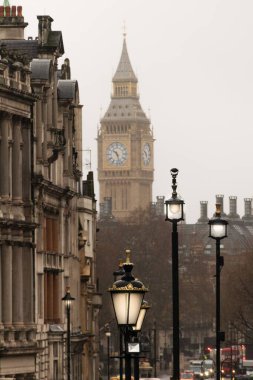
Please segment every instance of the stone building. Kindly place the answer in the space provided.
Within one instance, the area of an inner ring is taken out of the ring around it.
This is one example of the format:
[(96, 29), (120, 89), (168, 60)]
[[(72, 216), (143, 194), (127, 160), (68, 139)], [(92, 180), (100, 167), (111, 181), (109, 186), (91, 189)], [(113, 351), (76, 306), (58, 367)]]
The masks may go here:
[(146, 209), (150, 206), (152, 199), (152, 189), (154, 166), (154, 141), (152, 129), (150, 125), (150, 121), (143, 111), (139, 101), (138, 86), (138, 81), (133, 69), (128, 55), (125, 37), (124, 35), (123, 47), (121, 57), (115, 74), (113, 78), (113, 90), (109, 107), (101, 121), (101, 126), (98, 132), (98, 176), (100, 196), (100, 212), (102, 220), (108, 214), (104, 215), (104, 210), (108, 212), (108, 200), (111, 199), (112, 212), (112, 216), (118, 220), (125, 220), (135, 209)]
[(71, 370), (73, 380), (98, 378), (98, 366), (96, 334), (98, 312), (101, 304), (97, 286), (95, 267), (96, 217), (96, 202), (93, 187), (93, 172), (88, 173), (87, 180), (82, 181), (82, 107), (79, 101), (78, 81), (71, 79), (69, 59), (65, 59), (64, 64), (58, 70), (58, 60), (64, 53), (62, 33), (51, 29), (53, 19), (49, 16), (38, 16), (38, 35), (36, 39), (24, 39), (25, 24), (21, 7), (9, 6), (7, 1), (0, 9), (0, 129), (1, 133), (0, 146), (0, 258), (1, 270), (0, 293), (0, 377), (12, 379), (50, 379), (61, 380), (66, 378), (66, 316), (62, 299), (68, 286), (75, 300), (71, 310)]

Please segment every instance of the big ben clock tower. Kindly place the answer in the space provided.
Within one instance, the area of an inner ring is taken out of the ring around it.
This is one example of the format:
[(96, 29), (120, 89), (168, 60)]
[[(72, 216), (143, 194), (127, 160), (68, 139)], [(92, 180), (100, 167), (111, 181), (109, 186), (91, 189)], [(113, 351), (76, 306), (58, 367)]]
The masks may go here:
[(111, 199), (112, 209), (112, 215), (118, 220), (124, 221), (135, 209), (148, 209), (152, 200), (152, 188), (154, 167), (153, 160), (153, 143), (154, 141), (149, 119), (146, 116), (141, 107), (137, 90), (138, 81), (132, 68), (127, 51), (126, 41), (124, 35), (122, 54), (115, 74), (113, 78), (113, 90), (109, 107), (102, 119), (97, 139), (98, 143), (98, 176), (100, 192), (100, 202), (103, 203), (105, 199)]

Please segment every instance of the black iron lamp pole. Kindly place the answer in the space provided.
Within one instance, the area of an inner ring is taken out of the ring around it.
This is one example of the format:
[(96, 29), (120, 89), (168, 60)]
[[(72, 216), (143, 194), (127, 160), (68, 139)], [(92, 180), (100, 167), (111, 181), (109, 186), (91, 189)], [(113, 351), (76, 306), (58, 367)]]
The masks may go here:
[(173, 307), (172, 305), (173, 313), (173, 380), (180, 380), (180, 350), (179, 311), (179, 287), (178, 264), (178, 237), (177, 224), (184, 219), (183, 209), (184, 201), (178, 196), (177, 191), (177, 184), (176, 180), (178, 173), (178, 169), (174, 168), (171, 169), (172, 181), (172, 196), (169, 200), (165, 201), (166, 211), (166, 221), (170, 221), (172, 224), (172, 299)]
[(144, 296), (148, 289), (143, 284), (141, 281), (135, 279), (131, 273), (134, 265), (130, 260), (130, 250), (126, 250), (126, 262), (123, 264), (124, 274), (121, 279), (113, 283), (112, 287), (108, 290), (111, 294), (113, 305), (118, 326), (121, 328), (124, 334), (125, 346), (125, 380), (131, 380), (131, 352), (129, 352), (129, 345), (131, 337), (131, 333), (132, 327), (136, 325)]
[(76, 299), (70, 295), (70, 289), (68, 286), (66, 289), (66, 293), (62, 300), (65, 304), (66, 308), (67, 320), (67, 380), (71, 380), (71, 348), (70, 329), (70, 310), (72, 301)]
[(110, 341), (111, 333), (108, 329), (105, 334), (107, 338), (107, 376), (108, 380), (110, 380)]
[[(119, 351), (120, 355), (119, 362), (119, 366), (120, 380), (123, 380), (123, 335), (121, 327), (119, 327)], [(119, 265), (118, 270), (114, 271), (113, 274), (114, 278), (114, 282), (115, 282), (124, 275), (123, 264), (123, 262), (121, 258), (119, 261)]]
[(216, 203), (216, 210), (215, 217), (208, 222), (209, 226), (209, 237), (210, 237), (216, 240), (216, 380), (220, 380), (221, 376), (220, 363), (220, 348), (221, 336), (222, 334), (220, 330), (220, 273), (222, 268), (224, 264), (223, 256), (220, 256), (220, 243), (221, 239), (227, 238), (227, 228), (228, 222), (221, 218), (221, 205)]
[(157, 336), (156, 321), (154, 321), (153, 328), (153, 336), (154, 344), (153, 342), (154, 350), (154, 376), (156, 379), (157, 375)]

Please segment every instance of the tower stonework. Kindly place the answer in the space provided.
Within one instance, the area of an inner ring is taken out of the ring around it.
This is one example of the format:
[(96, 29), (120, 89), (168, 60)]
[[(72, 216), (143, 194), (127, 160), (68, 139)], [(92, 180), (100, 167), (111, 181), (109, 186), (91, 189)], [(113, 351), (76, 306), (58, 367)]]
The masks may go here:
[(152, 199), (152, 188), (154, 168), (153, 156), (154, 152), (153, 146), (154, 142), (153, 135), (149, 120), (143, 111), (139, 101), (138, 88), (138, 81), (132, 68), (127, 51), (126, 41), (124, 37), (121, 57), (117, 69), (112, 81), (113, 87), (110, 105), (102, 119), (97, 139), (98, 143), (98, 176), (101, 207), (105, 199), (111, 198), (112, 210), (112, 216), (118, 220), (123, 220), (130, 216), (131, 212), (137, 209), (146, 209), (150, 206)]

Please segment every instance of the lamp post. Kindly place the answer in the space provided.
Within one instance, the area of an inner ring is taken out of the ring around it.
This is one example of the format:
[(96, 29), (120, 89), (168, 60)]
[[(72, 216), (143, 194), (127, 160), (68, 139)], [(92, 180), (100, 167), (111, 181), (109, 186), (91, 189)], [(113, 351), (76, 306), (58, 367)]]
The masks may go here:
[(111, 333), (109, 329), (105, 334), (107, 338), (107, 374), (108, 380), (110, 380), (110, 341)]
[(147, 290), (141, 281), (135, 279), (131, 273), (134, 265), (130, 260), (130, 250), (126, 250), (126, 262), (123, 264), (124, 274), (121, 279), (113, 283), (112, 287), (108, 290), (110, 291), (116, 318), (118, 326), (123, 329), (125, 341), (125, 380), (131, 380), (131, 350), (133, 347), (130, 341), (130, 329), (136, 325), (144, 296)]
[(157, 375), (157, 336), (156, 321), (154, 321), (153, 328), (153, 337), (154, 343), (153, 341), (154, 351), (154, 376), (156, 379)]
[(221, 218), (221, 205), (216, 203), (216, 210), (215, 217), (208, 222), (209, 226), (209, 237), (210, 237), (216, 240), (216, 380), (220, 380), (220, 345), (222, 333), (220, 330), (220, 273), (222, 268), (224, 264), (223, 256), (220, 256), (220, 243), (221, 239), (227, 238), (227, 228), (228, 222)]
[(67, 380), (70, 380), (71, 378), (71, 362), (70, 364), (71, 358), (71, 350), (70, 331), (70, 310), (72, 301), (76, 299), (75, 298), (71, 296), (69, 287), (66, 288), (66, 293), (62, 300), (65, 304), (67, 316)]
[[(119, 360), (119, 366), (120, 380), (123, 380), (123, 336), (121, 328), (119, 326), (119, 351), (120, 355)], [(114, 271), (113, 274), (114, 278), (114, 282), (115, 282), (121, 278), (124, 274), (125, 273), (123, 269), (123, 260), (121, 259), (120, 258), (119, 263), (118, 270)]]
[(178, 173), (178, 169), (175, 168), (171, 169), (172, 181), (172, 197), (168, 200), (165, 201), (166, 211), (166, 221), (170, 221), (172, 224), (172, 286), (173, 320), (173, 380), (180, 380), (180, 352), (179, 329), (179, 290), (178, 267), (178, 237), (177, 226), (178, 222), (184, 220), (183, 215), (183, 209), (184, 201), (178, 196), (177, 191), (177, 184), (176, 180)]

